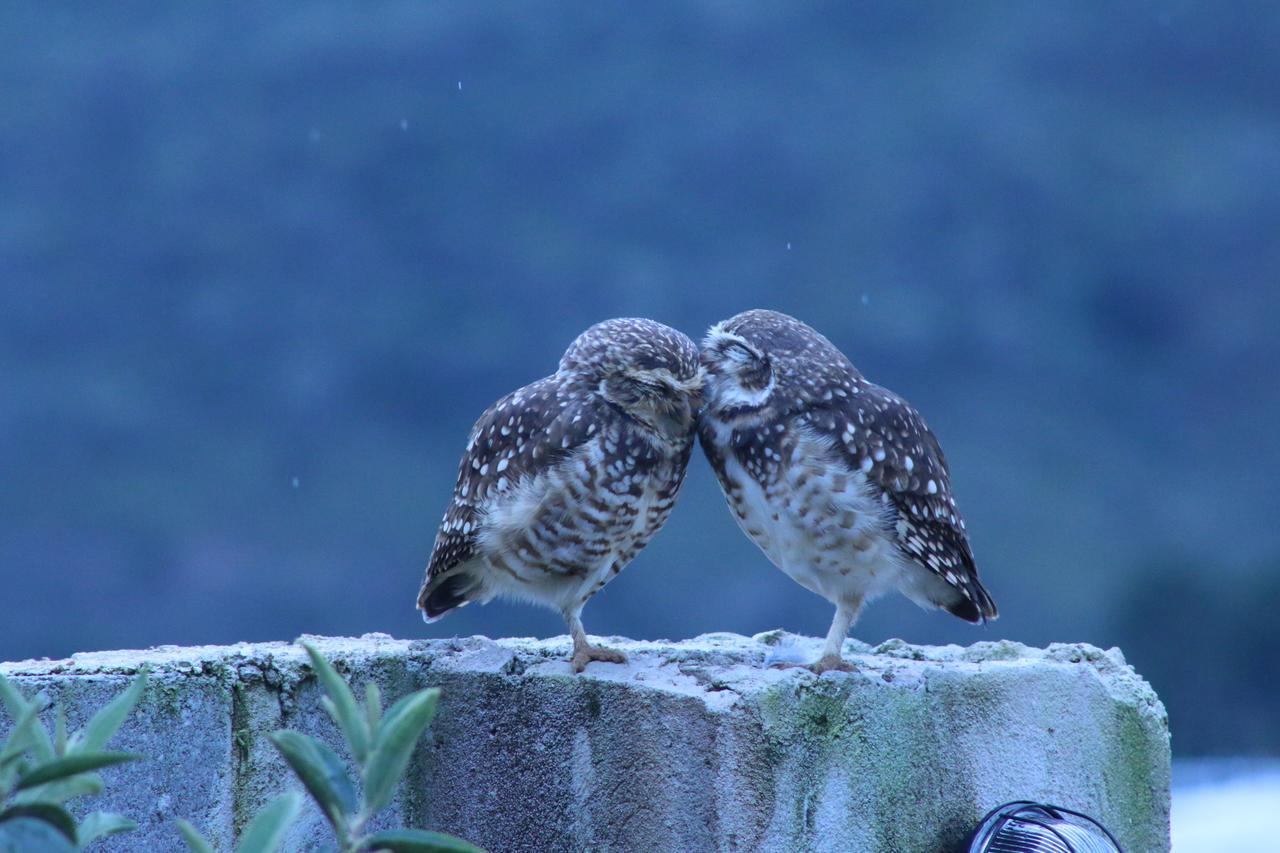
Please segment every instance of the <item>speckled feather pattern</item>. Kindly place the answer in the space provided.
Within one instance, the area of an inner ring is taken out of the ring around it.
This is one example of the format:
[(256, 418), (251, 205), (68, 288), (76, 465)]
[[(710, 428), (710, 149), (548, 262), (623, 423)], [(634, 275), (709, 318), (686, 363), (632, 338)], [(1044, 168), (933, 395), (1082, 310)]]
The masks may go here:
[(482, 415), (471, 432), (460, 466), (453, 499), (446, 512), (430, 559), (420, 607), (432, 587), (453, 572), (467, 572), (473, 586), (466, 598), (482, 602), (500, 594), (563, 609), (579, 606), (623, 569), (666, 522), (683, 482), (693, 442), (692, 429), (675, 434), (646, 427), (604, 397), (599, 389), (614, 370), (661, 371), (693, 386), (699, 381), (698, 349), (686, 336), (653, 321), (621, 318), (596, 325), (577, 338), (563, 356), (557, 372), (501, 398)]
[(951, 491), (950, 472), (938, 442), (917, 411), (897, 395), (866, 380), (836, 347), (808, 325), (774, 311), (748, 311), (712, 328), (704, 348), (704, 360), (714, 364), (719, 355), (710, 349), (736, 340), (767, 359), (769, 376), (756, 384), (708, 380), (708, 400), (699, 423), (700, 440), (735, 516), (746, 533), (779, 567), (814, 591), (836, 602), (872, 597), (896, 588), (920, 603), (943, 607), (973, 622), (996, 617), (995, 605), (979, 581), (964, 522)]

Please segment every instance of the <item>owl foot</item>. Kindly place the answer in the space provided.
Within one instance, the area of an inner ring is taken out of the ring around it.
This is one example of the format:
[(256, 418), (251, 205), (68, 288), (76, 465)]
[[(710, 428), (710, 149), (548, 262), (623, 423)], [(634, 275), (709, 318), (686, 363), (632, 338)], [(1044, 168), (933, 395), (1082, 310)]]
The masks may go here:
[(816, 662), (805, 667), (818, 676), (829, 671), (852, 672), (856, 671), (855, 666), (836, 655), (829, 655), (823, 657)]
[(825, 657), (812, 664), (807, 664), (796, 662), (776, 662), (769, 665), (772, 669), (803, 669), (818, 675), (828, 671), (855, 672), (856, 668), (851, 664), (838, 657)]
[(623, 664), (627, 662), (626, 655), (619, 651), (599, 646), (588, 645), (576, 647), (570, 662), (575, 672), (581, 673), (589, 662), (596, 661)]

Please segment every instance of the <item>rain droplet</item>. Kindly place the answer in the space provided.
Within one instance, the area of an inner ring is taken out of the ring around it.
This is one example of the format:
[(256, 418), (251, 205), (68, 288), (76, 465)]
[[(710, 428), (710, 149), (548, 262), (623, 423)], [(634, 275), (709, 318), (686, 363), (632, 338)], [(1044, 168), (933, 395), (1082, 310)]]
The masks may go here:
[(786, 246), (786, 248), (789, 252), (792, 248), (792, 243), (787, 241)]
[(400, 121), (399, 126), (402, 131), (407, 131), (409, 124), (407, 118), (402, 118)]
[(861, 295), (861, 302), (864, 306), (869, 304), (869, 295), (865, 293)]
[(291, 485), (293, 489), (298, 489), (300, 484), (299, 478), (295, 476), (291, 480)]
[(457, 82), (457, 87), (458, 91), (462, 91), (462, 81), (460, 80), (458, 81)]

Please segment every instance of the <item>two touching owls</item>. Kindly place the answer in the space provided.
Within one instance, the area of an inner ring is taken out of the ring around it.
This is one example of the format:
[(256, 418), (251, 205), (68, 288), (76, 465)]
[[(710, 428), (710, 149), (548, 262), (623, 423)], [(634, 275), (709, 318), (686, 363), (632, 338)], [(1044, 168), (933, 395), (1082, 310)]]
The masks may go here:
[(505, 596), (550, 606), (564, 615), (573, 641), (571, 664), (579, 672), (591, 661), (625, 662), (621, 652), (590, 644), (580, 618), (585, 603), (626, 566), (665, 523), (676, 501), (697, 436), (741, 528), (778, 568), (837, 607), (816, 672), (848, 668), (840, 649), (864, 602), (896, 589), (921, 606), (939, 607), (975, 624), (996, 618), (996, 605), (979, 581), (964, 522), (952, 496), (947, 463), (938, 442), (915, 409), (900, 397), (868, 381), (832, 343), (808, 325), (776, 311), (751, 310), (714, 325), (699, 348), (685, 334), (648, 319), (613, 319), (590, 327), (571, 344), (553, 374), (503, 397), (482, 415), (470, 433), (453, 498), (442, 521), (417, 604), (429, 622), (469, 602)]

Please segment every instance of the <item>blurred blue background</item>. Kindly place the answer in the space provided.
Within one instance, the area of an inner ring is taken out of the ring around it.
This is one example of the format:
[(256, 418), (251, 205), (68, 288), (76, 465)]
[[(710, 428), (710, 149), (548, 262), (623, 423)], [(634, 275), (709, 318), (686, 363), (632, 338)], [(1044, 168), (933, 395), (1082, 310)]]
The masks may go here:
[[(65, 655), (76, 650), (383, 631), (405, 636), (563, 634), (557, 614), (498, 602), (424, 627), (412, 605), (471, 422), (497, 396), (546, 374), (578, 331), (611, 315), (647, 315), (699, 337), (707, 325), (749, 307), (774, 307), (809, 321), (835, 341), (867, 375), (918, 405), (946, 447), (981, 568), (1003, 616), (982, 630), (893, 598), (869, 609), (853, 634), (870, 642), (1079, 641), (1121, 646), (1167, 701), (1180, 754), (1279, 754), (1280, 602), (1280, 379), (1280, 8), (1270, 2), (685, 4), (226, 4), (5, 5), (0, 24), (0, 659)], [(669, 639), (716, 630), (826, 632), (831, 607), (777, 572), (738, 531), (700, 454), (671, 524), (585, 611), (589, 632)]]

